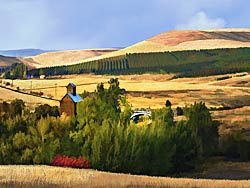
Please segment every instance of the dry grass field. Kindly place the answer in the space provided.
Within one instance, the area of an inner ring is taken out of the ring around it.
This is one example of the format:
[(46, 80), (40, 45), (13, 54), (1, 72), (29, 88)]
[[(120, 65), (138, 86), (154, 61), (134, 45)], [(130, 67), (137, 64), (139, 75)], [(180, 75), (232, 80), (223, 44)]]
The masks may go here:
[(73, 50), (61, 51), (44, 53), (39, 55), (25, 58), (26, 60), (30, 59), (37, 63), (36, 67), (38, 68), (45, 67), (55, 66), (66, 65), (71, 65), (72, 63), (77, 61), (95, 57), (98, 56), (113, 52), (119, 50), (117, 49), (111, 48), (107, 48), (105, 49), (101, 49), (77, 50)]
[(43, 53), (39, 55), (27, 57), (13, 57), (1, 56), (0, 54), (0, 67), (4, 67), (9, 66), (14, 63), (23, 63), (29, 67), (30, 68), (38, 68), (54, 66), (58, 66), (75, 64), (77, 61), (95, 57), (111, 53), (112, 52), (119, 50), (115, 48), (104, 48), (102, 49), (95, 49), (75, 50), (67, 50), (63, 51), (51, 52)]
[(28, 106), (32, 109), (33, 109), (39, 105), (44, 104), (48, 104), (53, 106), (58, 105), (59, 105), (59, 102), (51, 100), (41, 98), (37, 98), (39, 97), (24, 94), (15, 92), (8, 90), (4, 89), (0, 87), (0, 101), (3, 102), (3, 101), (10, 102), (15, 99), (22, 99), (26, 104)]
[(4, 166), (0, 166), (0, 188), (54, 188), (58, 187), (77, 188), (151, 188), (155, 187), (178, 188), (236, 188), (250, 188), (250, 180), (226, 180), (204, 179), (181, 178), (159, 177), (154, 177), (134, 175), (103, 172), (92, 170), (63, 168), (59, 167), (43, 166), (8, 165)]
[[(84, 90), (91, 92), (95, 90), (97, 84), (102, 82), (107, 83), (111, 77), (116, 77), (119, 79), (121, 88), (125, 88), (127, 92), (127, 96), (133, 107), (145, 107), (156, 108), (164, 106), (166, 99), (169, 99), (172, 103), (174, 107), (187, 105), (195, 102), (196, 101), (204, 101), (210, 107), (217, 107), (217, 108), (225, 106), (234, 108), (235, 107), (241, 107), (250, 105), (250, 87), (242, 85), (236, 83), (242, 83), (243, 79), (245, 83), (250, 83), (250, 75), (241, 73), (238, 74), (213, 76), (196, 78), (187, 78), (171, 79), (174, 75), (152, 75), (148, 74), (140, 75), (126, 75), (120, 76), (98, 75), (93, 75), (89, 74), (85, 75), (72, 75), (59, 77), (51, 79), (46, 79), (42, 80), (38, 79), (26, 80), (14, 80), (13, 83), (14, 84), (13, 88), (19, 87), (20, 89), (29, 92), (32, 88), (32, 91), (42, 91), (46, 97), (47, 96), (60, 100), (65, 94), (66, 90), (65, 86), (70, 82), (74, 82), (77, 87), (77, 92), (82, 94)], [(0, 95), (1, 100), (9, 100), (10, 96)], [(224, 77), (229, 75), (231, 78), (224, 80), (218, 80), (216, 79)], [(2, 80), (2, 84), (4, 82), (11, 82), (11, 80)]]

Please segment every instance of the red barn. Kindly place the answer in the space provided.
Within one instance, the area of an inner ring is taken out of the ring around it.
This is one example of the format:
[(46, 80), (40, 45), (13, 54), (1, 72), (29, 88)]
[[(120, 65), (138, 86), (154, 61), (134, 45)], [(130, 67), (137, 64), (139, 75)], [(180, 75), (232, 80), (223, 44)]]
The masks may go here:
[(76, 92), (76, 87), (73, 83), (69, 83), (67, 87), (67, 92), (65, 96), (61, 99), (60, 104), (60, 111), (62, 115), (63, 111), (65, 113), (69, 116), (76, 116), (76, 108), (77, 102), (81, 101), (82, 99)]

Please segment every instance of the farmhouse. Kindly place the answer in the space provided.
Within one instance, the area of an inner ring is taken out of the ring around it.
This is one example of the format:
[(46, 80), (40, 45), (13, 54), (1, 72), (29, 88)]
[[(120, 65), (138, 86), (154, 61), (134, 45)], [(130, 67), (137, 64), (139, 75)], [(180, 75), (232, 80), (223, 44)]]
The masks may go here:
[(67, 92), (65, 96), (61, 99), (60, 104), (60, 111), (62, 115), (63, 111), (65, 113), (69, 116), (76, 116), (76, 108), (77, 102), (81, 101), (82, 99), (76, 92), (76, 87), (73, 83), (69, 83), (66, 87), (67, 88)]

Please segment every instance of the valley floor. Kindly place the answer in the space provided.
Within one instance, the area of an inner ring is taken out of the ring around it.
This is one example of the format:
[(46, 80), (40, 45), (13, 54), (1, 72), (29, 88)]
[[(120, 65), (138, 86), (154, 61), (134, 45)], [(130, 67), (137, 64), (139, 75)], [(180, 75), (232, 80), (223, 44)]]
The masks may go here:
[[(250, 119), (250, 74), (246, 73), (238, 73), (234, 74), (220, 75), (215, 76), (191, 78), (183, 78), (173, 79), (174, 75), (168, 74), (154, 74), (132, 75), (122, 75), (118, 76), (106, 75), (91, 75), (93, 74), (59, 76), (42, 80), (38, 79), (26, 80), (14, 80), (13, 82), (14, 87), (6, 86), (13, 89), (19, 87), (20, 91), (28, 92), (32, 91), (39, 92), (43, 92), (45, 97), (51, 98), (59, 100), (66, 94), (66, 90), (65, 86), (70, 82), (76, 83), (77, 89), (77, 93), (83, 93), (85, 90), (91, 92), (95, 90), (98, 83), (102, 82), (107, 84), (110, 78), (117, 77), (120, 83), (120, 87), (126, 89), (126, 93), (128, 100), (132, 105), (132, 108), (160, 108), (164, 106), (167, 99), (171, 101), (173, 108), (178, 106), (183, 107), (199, 101), (205, 102), (207, 106), (218, 110), (212, 112), (213, 118), (220, 121), (222, 123), (220, 127), (220, 134), (228, 133), (230, 131), (239, 129), (243, 129), (247, 136), (250, 135), (250, 129), (249, 125)], [(22, 99), (32, 109), (33, 109), (40, 104), (59, 105), (59, 102), (47, 99), (18, 93), (0, 87), (0, 102), (5, 101), (10, 101), (16, 98)], [(1, 85), (7, 82), (13, 83), (12, 82), (11, 80), (2, 80)]]

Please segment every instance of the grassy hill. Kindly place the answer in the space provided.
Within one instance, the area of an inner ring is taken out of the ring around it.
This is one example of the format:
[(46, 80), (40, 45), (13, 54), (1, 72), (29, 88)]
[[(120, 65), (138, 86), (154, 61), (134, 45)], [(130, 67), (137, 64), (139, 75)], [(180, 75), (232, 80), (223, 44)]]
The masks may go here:
[(41, 53), (52, 52), (52, 50), (48, 50), (34, 49), (19, 49), (15, 50), (0, 50), (0, 55), (14, 57), (20, 57), (33, 56), (41, 54)]
[[(75, 74), (92, 72), (100, 74), (104, 74), (108, 73), (117, 74), (148, 73), (148, 72), (175, 73), (182, 73), (193, 76), (200, 75), (206, 75), (217, 74), (241, 71), (250, 71), (250, 65), (249, 67), (250, 58), (249, 54), (250, 50), (250, 29), (223, 29), (221, 30), (212, 30), (200, 31), (196, 30), (178, 31), (171, 31), (160, 34), (141, 42), (123, 49), (102, 55), (84, 59), (66, 64), (60, 67), (52, 67), (44, 69), (46, 75), (69, 74)], [(38, 74), (38, 71), (32, 71), (32, 74)], [(70, 64), (70, 66), (65, 66)]]
[(112, 52), (117, 51), (117, 49), (111, 48), (104, 49), (106, 48), (102, 49), (96, 49), (76, 50), (70, 50), (53, 52), (43, 53), (36, 56), (28, 57), (25, 59), (30, 59), (37, 63), (36, 67), (40, 68), (41, 67), (59, 66), (62, 65), (70, 65), (77, 61), (95, 57), (99, 56)]
[(84, 61), (80, 61), (77, 63), (85, 62), (124, 55), (128, 53), (149, 53), (154, 52), (177, 51), (189, 50), (212, 49), (229, 48), (250, 47), (250, 29), (222, 29), (218, 30), (175, 30), (162, 33), (128, 47), (112, 53), (106, 54), (101, 56), (88, 59)]
[(14, 63), (20, 63), (21, 62), (18, 58), (14, 57), (8, 57), (0, 55), (0, 67), (5, 67), (9, 66)]
[[(0, 55), (0, 67), (6, 67), (10, 66), (14, 63), (23, 63), (27, 65), (28, 67), (32, 69), (37, 68), (54, 66), (67, 65), (75, 64), (75, 62), (81, 60), (90, 58), (98, 56), (112, 52), (117, 51), (117, 49), (109, 48), (105, 49), (100, 49), (78, 50), (68, 50), (64, 51), (48, 52), (44, 51), (46, 53), (42, 53), (43, 51), (39, 51), (38, 55), (25, 57), (21, 57), (22, 56), (22, 52), (18, 51), (2, 51), (7, 55), (14, 55), (12, 56), (13, 57)], [(20, 57), (16, 57), (14, 56), (16, 55), (20, 55)], [(29, 54), (28, 52), (25, 54)], [(1, 50), (0, 53), (1, 55)]]
[(20, 57), (12, 57), (4, 56), (0, 55), (0, 68), (8, 67), (15, 63), (22, 63), (28, 66), (28, 68), (33, 69), (37, 67), (37, 61), (36, 63), (33, 59)]

